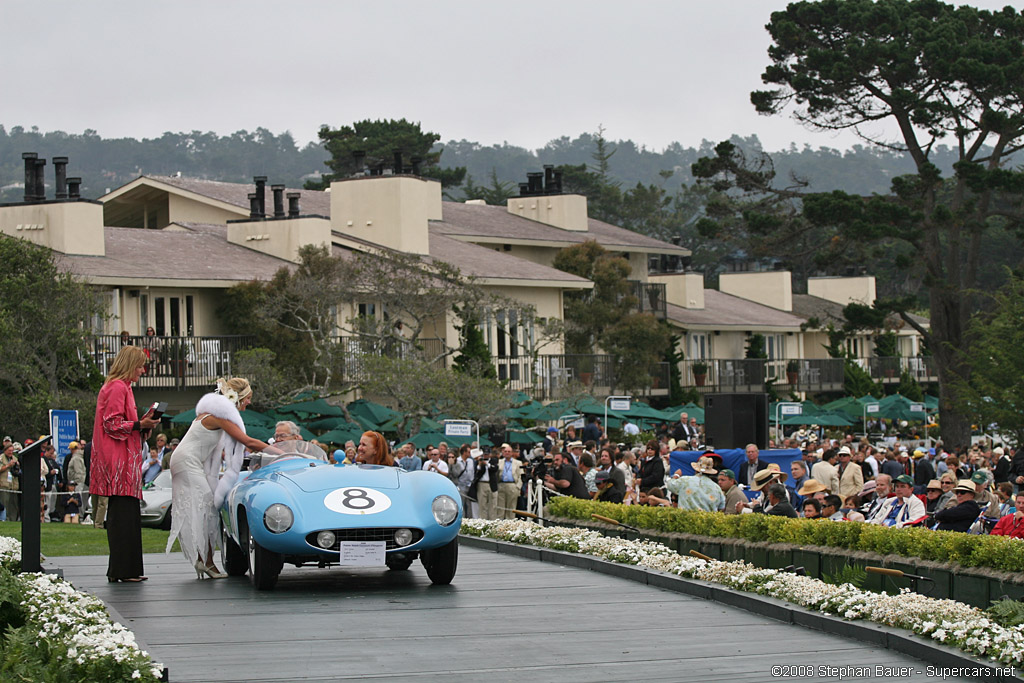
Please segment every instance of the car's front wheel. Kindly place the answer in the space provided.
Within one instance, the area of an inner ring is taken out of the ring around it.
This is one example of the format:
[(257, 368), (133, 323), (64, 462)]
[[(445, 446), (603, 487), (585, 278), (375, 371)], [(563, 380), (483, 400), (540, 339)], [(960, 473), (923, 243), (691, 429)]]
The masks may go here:
[(283, 563), (281, 556), (260, 546), (250, 534), (247, 540), (249, 566), (252, 583), (257, 590), (273, 590), (276, 585)]
[(221, 529), (221, 538), (222, 558), (225, 570), (229, 576), (243, 576), (249, 570), (248, 559), (246, 554), (231, 537), (226, 528), (222, 522)]
[(458, 539), (456, 536), (450, 543), (435, 549), (421, 551), (421, 560), (432, 583), (438, 585), (445, 585), (450, 584), (454, 577), (457, 569), (458, 555)]

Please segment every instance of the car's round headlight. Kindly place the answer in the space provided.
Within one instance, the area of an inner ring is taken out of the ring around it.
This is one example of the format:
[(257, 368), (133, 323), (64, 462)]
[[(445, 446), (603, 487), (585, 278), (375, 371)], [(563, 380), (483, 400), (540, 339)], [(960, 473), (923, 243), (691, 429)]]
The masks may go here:
[(332, 548), (336, 540), (335, 534), (331, 531), (320, 531), (317, 536), (317, 542), (320, 547), (327, 549)]
[(406, 528), (396, 529), (394, 536), (394, 540), (397, 546), (407, 546), (413, 541), (413, 534), (411, 530)]
[(289, 507), (282, 504), (276, 503), (269, 506), (264, 513), (264, 523), (267, 529), (274, 533), (282, 533), (288, 531), (292, 526), (294, 519), (293, 513)]
[(445, 526), (452, 524), (458, 515), (458, 503), (451, 497), (446, 495), (442, 495), (435, 498), (432, 504), (432, 512), (434, 517), (438, 524)]

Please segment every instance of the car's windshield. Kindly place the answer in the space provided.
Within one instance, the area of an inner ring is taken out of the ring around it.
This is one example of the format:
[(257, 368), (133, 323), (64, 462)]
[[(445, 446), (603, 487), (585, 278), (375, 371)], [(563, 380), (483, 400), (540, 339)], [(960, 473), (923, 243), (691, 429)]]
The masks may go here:
[(172, 476), (170, 470), (163, 470), (154, 479), (152, 483), (154, 488), (165, 488), (169, 489), (173, 486), (171, 480)]
[[(249, 470), (256, 470), (278, 460), (286, 458), (302, 458), (327, 462), (327, 455), (323, 449), (307, 441), (296, 440), (277, 442), (265, 452), (251, 454)], [(273, 453), (274, 448), (281, 453)]]

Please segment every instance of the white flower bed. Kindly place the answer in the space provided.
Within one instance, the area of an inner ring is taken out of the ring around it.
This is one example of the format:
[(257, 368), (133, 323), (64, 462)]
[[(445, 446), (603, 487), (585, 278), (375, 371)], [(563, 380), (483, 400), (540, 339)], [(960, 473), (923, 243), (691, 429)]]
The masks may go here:
[[(160, 680), (163, 666), (152, 661), (147, 653), (139, 648), (132, 632), (120, 624), (111, 621), (102, 600), (78, 591), (69, 583), (53, 574), (23, 573), (15, 575), (22, 589), (24, 598), (21, 603), (27, 625), (38, 629), (38, 637), (46, 642), (58, 659), (66, 659), (79, 665), (102, 666), (104, 658), (121, 667), (128, 663), (133, 665), (132, 679)], [(0, 537), (0, 565), (9, 568), (21, 559), (21, 545), (18, 540), (8, 537)]]
[(772, 569), (762, 569), (741, 561), (727, 562), (682, 556), (659, 543), (607, 537), (596, 531), (561, 527), (541, 527), (531, 522), (516, 520), (489, 520), (469, 519), (462, 522), (462, 533), (595, 556), (606, 560), (639, 566), (715, 583), (788, 601), (806, 608), (848, 619), (863, 619), (888, 626), (906, 629), (970, 653), (1009, 665), (1024, 665), (1024, 626), (1005, 627), (988, 619), (982, 610), (953, 600), (928, 598), (905, 589), (896, 596), (862, 590), (850, 584), (834, 585), (812, 578)]

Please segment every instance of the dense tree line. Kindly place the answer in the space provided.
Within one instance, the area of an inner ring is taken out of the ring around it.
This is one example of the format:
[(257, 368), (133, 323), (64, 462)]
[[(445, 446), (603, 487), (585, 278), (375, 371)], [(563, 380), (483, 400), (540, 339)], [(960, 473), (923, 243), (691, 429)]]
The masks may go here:
[[(290, 132), (276, 134), (264, 128), (221, 135), (211, 132), (167, 132), (157, 138), (104, 138), (90, 128), (79, 134), (0, 125), (0, 201), (16, 201), (21, 198), (23, 175), (21, 152), (36, 151), (41, 157), (70, 156), (69, 174), (83, 177), (83, 196), (96, 197), (142, 174), (174, 175), (240, 182), (262, 174), (295, 187), (330, 172), (331, 155), (321, 142), (299, 145)], [(473, 183), (487, 183), (493, 177), (513, 188), (544, 164), (567, 165), (590, 164), (601, 132), (560, 137), (535, 150), (509, 144), (487, 145), (462, 139), (435, 144), (434, 153), (444, 150), (438, 167), (450, 169), (465, 168)], [(793, 146), (772, 153), (778, 174), (785, 177), (792, 173), (814, 179), (814, 189), (822, 191), (837, 189), (859, 194), (887, 192), (892, 178), (914, 170), (900, 154), (858, 145), (845, 152), (828, 147)], [(700, 158), (713, 154), (714, 143), (706, 140), (691, 148), (675, 142), (659, 152), (627, 140), (606, 140), (615, 153), (607, 168), (610, 179), (629, 188), (638, 183), (666, 188), (671, 193), (693, 180), (689, 167)], [(943, 172), (948, 172), (957, 158), (954, 150), (939, 146), (933, 153), (934, 161)], [(729, 141), (750, 153), (765, 151), (756, 135), (745, 137), (735, 136)]]

